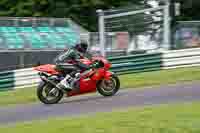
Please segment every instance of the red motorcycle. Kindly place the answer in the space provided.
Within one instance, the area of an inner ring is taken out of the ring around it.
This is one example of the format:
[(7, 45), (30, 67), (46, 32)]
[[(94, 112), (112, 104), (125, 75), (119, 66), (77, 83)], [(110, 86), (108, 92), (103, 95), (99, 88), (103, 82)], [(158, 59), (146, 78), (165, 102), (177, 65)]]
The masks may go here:
[(93, 57), (91, 60), (87, 59), (81, 59), (81, 60), (84, 64), (89, 65), (93, 63), (99, 63), (99, 67), (98, 68), (94, 68), (83, 72), (80, 72), (80, 74), (79, 78), (77, 78), (73, 84), (73, 88), (75, 88), (71, 91), (65, 91), (61, 89), (56, 87), (56, 86), (65, 76), (67, 74), (78, 69), (72, 64), (67, 64), (67, 68), (68, 72), (65, 72), (61, 70), (58, 70), (55, 65), (51, 64), (43, 65), (33, 68), (38, 71), (39, 71), (39, 76), (40, 74), (41, 81), (37, 89), (37, 95), (40, 101), (44, 103), (45, 104), (54, 104), (58, 103), (63, 97), (65, 93), (67, 97), (84, 94), (98, 91), (101, 95), (106, 96), (111, 96), (115, 95), (118, 91), (120, 87), (120, 83), (119, 79), (116, 74), (110, 71), (109, 70), (111, 66), (110, 62), (104, 58), (102, 57)]

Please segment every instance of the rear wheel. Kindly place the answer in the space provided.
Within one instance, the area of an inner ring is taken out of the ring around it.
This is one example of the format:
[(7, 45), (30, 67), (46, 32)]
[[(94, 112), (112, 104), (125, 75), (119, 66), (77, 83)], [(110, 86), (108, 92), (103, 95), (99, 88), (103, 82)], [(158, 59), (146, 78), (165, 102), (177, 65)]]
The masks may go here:
[(37, 89), (37, 96), (42, 103), (47, 104), (55, 104), (59, 102), (62, 98), (64, 94), (63, 93), (62, 91), (56, 88), (52, 85), (44, 82), (41, 82)]
[(105, 79), (100, 81), (97, 85), (97, 90), (101, 95), (106, 96), (111, 96), (115, 95), (118, 91), (120, 87), (120, 83), (119, 79), (116, 75), (112, 75), (110, 79), (109, 80), (105, 80)]

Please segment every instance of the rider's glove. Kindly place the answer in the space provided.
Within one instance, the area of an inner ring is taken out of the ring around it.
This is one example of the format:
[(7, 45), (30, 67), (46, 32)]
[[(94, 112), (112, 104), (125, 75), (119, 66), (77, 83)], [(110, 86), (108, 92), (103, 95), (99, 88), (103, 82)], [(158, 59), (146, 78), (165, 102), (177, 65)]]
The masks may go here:
[(100, 63), (96, 62), (92, 64), (88, 67), (91, 68), (98, 68), (99, 64)]

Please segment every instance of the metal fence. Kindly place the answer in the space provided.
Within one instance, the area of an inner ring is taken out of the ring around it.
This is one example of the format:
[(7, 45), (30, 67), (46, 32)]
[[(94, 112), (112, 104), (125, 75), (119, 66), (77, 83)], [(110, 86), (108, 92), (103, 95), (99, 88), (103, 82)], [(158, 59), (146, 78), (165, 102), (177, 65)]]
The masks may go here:
[(106, 51), (109, 49), (115, 50), (116, 48), (111, 45), (110, 41), (108, 36), (111, 36), (111, 38), (115, 38), (114, 41), (115, 45), (121, 46), (117, 49), (123, 49), (127, 51), (127, 52), (141, 50), (161, 50), (159, 49), (168, 50), (170, 47), (170, 15), (169, 6), (170, 8), (169, 2), (166, 2), (165, 5), (154, 8), (150, 8), (138, 10), (131, 9), (125, 10), (127, 9), (119, 10), (111, 10), (107, 11), (99, 10), (97, 12), (99, 16), (99, 25), (100, 47), (102, 55), (106, 55)]
[[(147, 50), (143, 50), (141, 49), (136, 51), (128, 52), (127, 50), (129, 43), (129, 36), (127, 32), (107, 32), (107, 36), (105, 38), (106, 42), (106, 46), (105, 50), (107, 58), (108, 57), (113, 56), (126, 55), (131, 53), (132, 54), (146, 53), (144, 52)], [(97, 52), (97, 53), (101, 54), (101, 50), (102, 50), (100, 46), (100, 42), (99, 33), (95, 32), (91, 32), (93, 33), (90, 33), (90, 39), (89, 44), (90, 42), (90, 48), (89, 46), (90, 51)]]
[(175, 31), (174, 40), (174, 44), (173, 49), (182, 49), (189, 48), (200, 47), (200, 21), (179, 21), (174, 29)]

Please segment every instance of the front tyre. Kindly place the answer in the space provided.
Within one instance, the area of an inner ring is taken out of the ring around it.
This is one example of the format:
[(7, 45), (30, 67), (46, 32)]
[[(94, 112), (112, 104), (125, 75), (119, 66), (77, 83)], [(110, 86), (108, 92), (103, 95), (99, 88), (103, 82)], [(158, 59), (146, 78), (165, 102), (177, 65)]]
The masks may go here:
[(63, 93), (61, 90), (59, 90), (52, 85), (42, 81), (38, 87), (37, 90), (37, 96), (40, 101), (45, 104), (55, 104), (59, 102), (62, 98), (64, 94)]
[(118, 91), (120, 87), (120, 82), (119, 78), (115, 75), (112, 75), (110, 79), (108, 80), (104, 80), (106, 79), (101, 80), (97, 85), (97, 90), (101, 95), (106, 96), (111, 96), (115, 95)]

